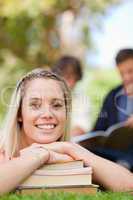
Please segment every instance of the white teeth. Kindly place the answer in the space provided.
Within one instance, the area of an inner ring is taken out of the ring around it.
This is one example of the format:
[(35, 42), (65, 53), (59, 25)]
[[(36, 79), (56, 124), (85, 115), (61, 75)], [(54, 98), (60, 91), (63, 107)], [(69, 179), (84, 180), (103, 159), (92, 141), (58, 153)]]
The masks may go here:
[(46, 125), (37, 125), (38, 128), (43, 129), (52, 129), (56, 126), (53, 124), (48, 124)]

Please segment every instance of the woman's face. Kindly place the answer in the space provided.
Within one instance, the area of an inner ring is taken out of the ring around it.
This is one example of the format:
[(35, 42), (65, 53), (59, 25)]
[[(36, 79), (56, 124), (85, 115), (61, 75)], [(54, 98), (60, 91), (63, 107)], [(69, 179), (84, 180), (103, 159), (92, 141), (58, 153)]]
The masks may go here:
[(61, 137), (64, 132), (66, 123), (66, 110), (65, 106), (64, 95), (60, 85), (58, 81), (52, 79), (48, 79), (38, 78), (28, 82), (25, 89), (25, 93), (22, 102), (21, 115), (20, 119), (22, 122), (22, 133), (24, 137), (24, 139), (27, 144), (38, 143), (50, 143), (56, 141)]

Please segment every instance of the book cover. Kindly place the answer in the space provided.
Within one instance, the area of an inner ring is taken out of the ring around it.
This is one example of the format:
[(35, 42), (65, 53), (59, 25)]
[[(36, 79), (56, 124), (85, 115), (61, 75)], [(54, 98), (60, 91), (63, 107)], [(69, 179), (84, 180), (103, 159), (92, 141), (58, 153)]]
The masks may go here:
[(36, 193), (49, 192), (69, 192), (79, 194), (96, 194), (98, 190), (98, 185), (91, 184), (91, 185), (84, 186), (80, 185), (76, 186), (71, 185), (67, 186), (53, 187), (40, 187), (36, 188), (38, 187), (32, 188), (34, 187), (30, 188), (25, 188), (21, 189), (23, 188), (20, 189), (20, 188), (15, 191), (18, 194), (32, 194)]
[(90, 167), (84, 167), (83, 165), (83, 161), (79, 160), (77, 161), (72, 161), (65, 163), (50, 164), (45, 167), (45, 166), (42, 167), (36, 170), (19, 185), (19, 188), (43, 187), (59, 187), (73, 185), (91, 185), (92, 181), (92, 168)]
[(80, 168), (66, 169), (61, 169), (61, 170), (56, 168), (55, 170), (47, 169), (39, 169), (35, 171), (32, 175), (47, 176), (61, 176), (65, 175), (63, 176), (67, 175), (65, 176), (70, 175), (76, 175), (81, 174), (79, 175), (86, 174), (92, 174), (92, 168), (90, 167), (84, 167)]
[(57, 176), (51, 175), (52, 176), (46, 175), (32, 175), (28, 178), (21, 184), (20, 183), (19, 188), (34, 187), (50, 187), (61, 186), (78, 185), (90, 185), (92, 183), (91, 174), (77, 174), (73, 175), (61, 175)]
[(67, 162), (63, 162), (52, 164), (46, 164), (44, 165), (40, 168), (38, 169), (45, 170), (54, 170), (58, 169), (56, 170), (68, 169), (79, 168), (83, 168), (84, 166), (84, 164), (82, 160), (75, 160)]

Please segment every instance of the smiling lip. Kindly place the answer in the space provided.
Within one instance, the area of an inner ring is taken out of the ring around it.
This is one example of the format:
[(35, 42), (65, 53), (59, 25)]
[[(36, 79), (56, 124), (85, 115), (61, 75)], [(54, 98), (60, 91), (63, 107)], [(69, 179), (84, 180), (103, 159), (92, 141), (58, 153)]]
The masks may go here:
[(39, 124), (37, 125), (36, 126), (36, 127), (42, 130), (52, 130), (57, 126), (54, 124)]

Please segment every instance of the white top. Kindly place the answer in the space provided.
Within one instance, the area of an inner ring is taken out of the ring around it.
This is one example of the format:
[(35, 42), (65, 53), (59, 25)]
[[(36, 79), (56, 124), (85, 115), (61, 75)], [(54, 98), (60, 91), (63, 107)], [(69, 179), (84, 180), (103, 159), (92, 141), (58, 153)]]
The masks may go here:
[(73, 91), (72, 96), (72, 106), (71, 123), (71, 128), (75, 128), (73, 127), (77, 126), (81, 127), (84, 131), (85, 129), (85, 132), (89, 130), (90, 130), (90, 124), (91, 126), (90, 119), (90, 102), (89, 98), (85, 92), (84, 88), (77, 88)]

